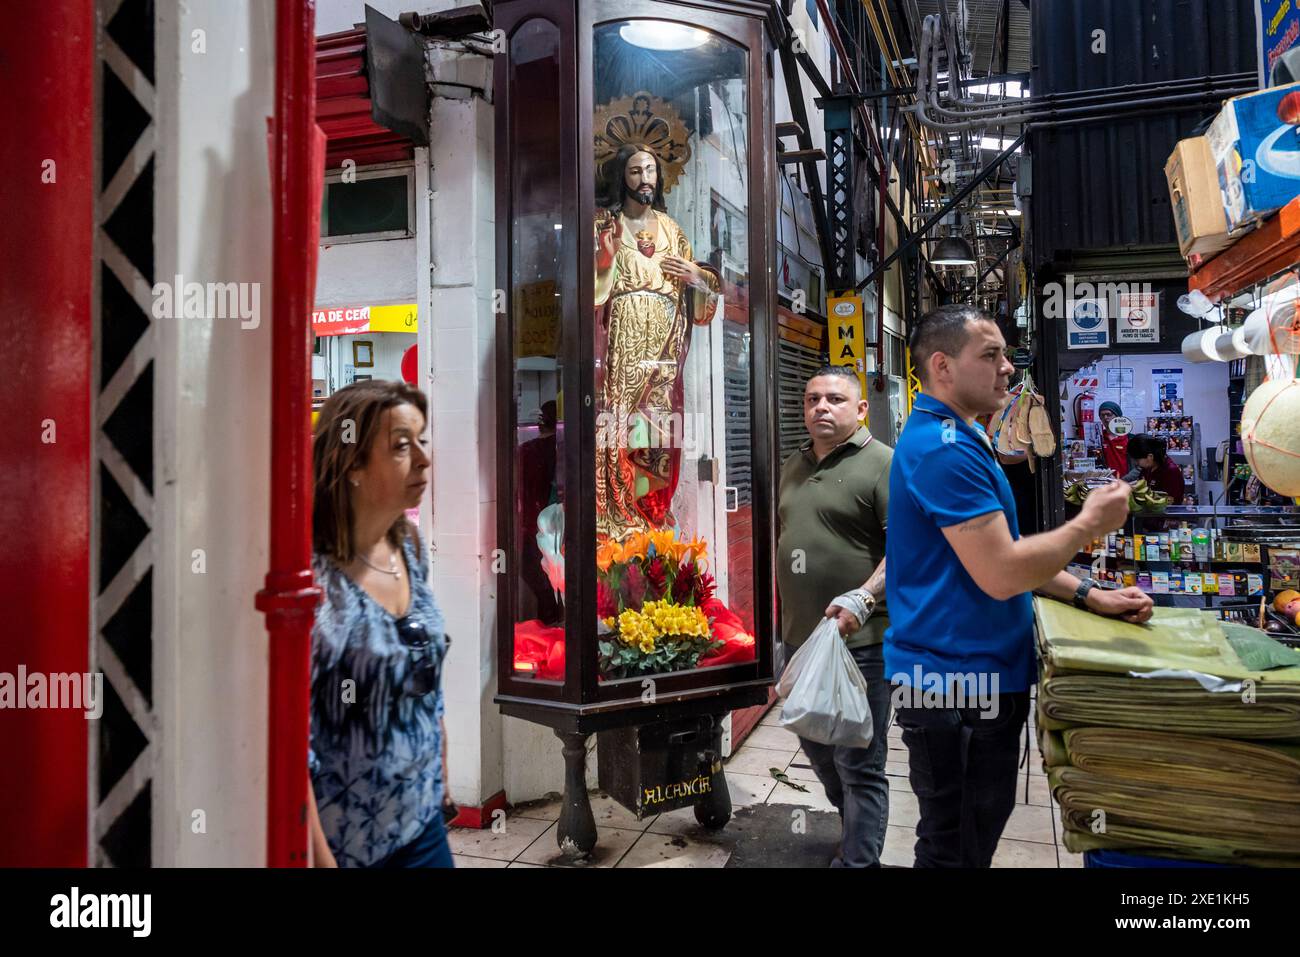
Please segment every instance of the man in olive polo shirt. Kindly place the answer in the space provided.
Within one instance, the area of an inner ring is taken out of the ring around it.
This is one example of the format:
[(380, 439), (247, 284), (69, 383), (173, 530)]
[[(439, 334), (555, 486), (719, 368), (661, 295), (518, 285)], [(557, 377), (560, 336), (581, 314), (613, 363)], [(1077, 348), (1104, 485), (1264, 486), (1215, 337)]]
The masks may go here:
[[(878, 867), (887, 827), (889, 792), (885, 769), (891, 691), (885, 680), (881, 642), (889, 623), (883, 607), (885, 546), (891, 449), (874, 438), (860, 422), (868, 410), (855, 374), (846, 367), (824, 366), (806, 383), (804, 402), (805, 424), (811, 438), (783, 464), (779, 493), (778, 583), (787, 660), (825, 617), (834, 618), (867, 682), (875, 737), (869, 748), (835, 747), (799, 739), (830, 801), (840, 810), (843, 829), (840, 851), (832, 867)], [(865, 590), (877, 604), (864, 623), (850, 612), (830, 604), (838, 597), (857, 588)]]

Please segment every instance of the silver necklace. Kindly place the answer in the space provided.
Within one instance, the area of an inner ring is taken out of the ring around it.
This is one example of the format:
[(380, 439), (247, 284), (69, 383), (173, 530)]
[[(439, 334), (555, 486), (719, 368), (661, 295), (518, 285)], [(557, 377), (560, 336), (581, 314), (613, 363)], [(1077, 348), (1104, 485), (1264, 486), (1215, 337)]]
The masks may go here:
[(357, 558), (365, 565), (376, 571), (393, 576), (395, 580), (400, 580), (401, 573), (397, 566), (397, 557), (395, 553), (390, 553), (390, 567), (386, 569), (377, 566), (370, 562), (362, 555), (358, 553)]

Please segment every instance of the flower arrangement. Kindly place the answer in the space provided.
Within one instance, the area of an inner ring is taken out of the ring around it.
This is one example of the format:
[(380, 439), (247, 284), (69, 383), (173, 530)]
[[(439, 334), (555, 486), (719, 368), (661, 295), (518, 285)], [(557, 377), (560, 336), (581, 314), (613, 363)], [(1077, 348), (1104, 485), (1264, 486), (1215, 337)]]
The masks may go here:
[(695, 668), (703, 656), (723, 646), (715, 637), (706, 606), (713, 605), (714, 577), (704, 570), (708, 546), (701, 540), (682, 541), (670, 530), (636, 533), (622, 542), (605, 541), (597, 546), (597, 609), (601, 636), (598, 644), (600, 672), (606, 677), (617, 678)]

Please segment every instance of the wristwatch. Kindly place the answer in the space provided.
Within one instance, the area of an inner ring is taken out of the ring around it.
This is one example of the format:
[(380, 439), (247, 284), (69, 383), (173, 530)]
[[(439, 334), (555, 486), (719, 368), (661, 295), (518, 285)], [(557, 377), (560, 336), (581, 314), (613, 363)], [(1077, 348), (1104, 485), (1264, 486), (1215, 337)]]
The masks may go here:
[(876, 602), (874, 595), (865, 589), (860, 588), (856, 590), (863, 600), (866, 606), (867, 617), (869, 617), (874, 613)]
[(1074, 605), (1083, 610), (1089, 610), (1086, 602), (1086, 598), (1089, 592), (1098, 586), (1098, 582), (1091, 578), (1084, 578), (1080, 583), (1075, 592), (1073, 599)]

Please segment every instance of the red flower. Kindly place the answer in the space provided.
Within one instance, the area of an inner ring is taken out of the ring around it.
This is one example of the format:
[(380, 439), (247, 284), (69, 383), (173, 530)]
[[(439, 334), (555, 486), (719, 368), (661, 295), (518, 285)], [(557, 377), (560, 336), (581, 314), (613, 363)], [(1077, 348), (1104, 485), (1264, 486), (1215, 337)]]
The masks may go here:
[(653, 600), (658, 600), (666, 594), (668, 586), (666, 568), (662, 559), (657, 557), (648, 564), (646, 571), (646, 577), (649, 585), (648, 596)]
[(613, 591), (605, 581), (601, 580), (597, 582), (597, 593), (596, 600), (598, 617), (602, 619), (615, 616), (619, 613), (616, 596)]
[(645, 576), (638, 564), (632, 563), (627, 566), (624, 576), (621, 589), (625, 608), (639, 610), (645, 598), (647, 584)]
[(694, 585), (694, 601), (696, 606), (702, 606), (707, 602), (713, 599), (716, 585), (713, 574), (705, 572), (698, 576)]
[(682, 564), (674, 579), (672, 591), (674, 601), (678, 604), (685, 604), (694, 594), (698, 578), (698, 573), (694, 560)]

